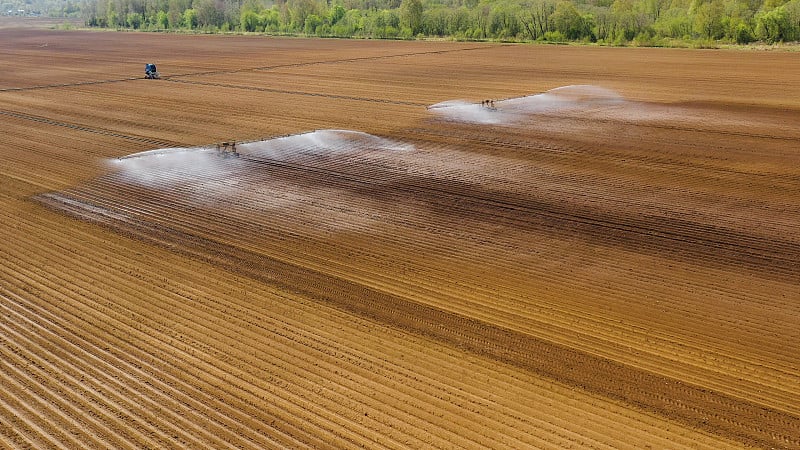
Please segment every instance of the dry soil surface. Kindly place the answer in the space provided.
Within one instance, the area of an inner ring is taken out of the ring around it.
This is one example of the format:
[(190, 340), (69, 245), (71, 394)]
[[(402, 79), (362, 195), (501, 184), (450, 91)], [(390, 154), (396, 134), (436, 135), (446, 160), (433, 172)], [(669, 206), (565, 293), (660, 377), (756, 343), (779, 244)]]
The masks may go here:
[[(793, 53), (604, 48), (473, 43), (282, 39), (259, 36), (203, 36), (46, 30), (16, 23), (0, 26), (0, 206), (0, 447), (73, 448), (357, 448), (645, 448), (800, 447), (800, 59)], [(145, 62), (157, 63), (162, 79), (143, 80)], [(235, 153), (217, 143), (236, 141)]]

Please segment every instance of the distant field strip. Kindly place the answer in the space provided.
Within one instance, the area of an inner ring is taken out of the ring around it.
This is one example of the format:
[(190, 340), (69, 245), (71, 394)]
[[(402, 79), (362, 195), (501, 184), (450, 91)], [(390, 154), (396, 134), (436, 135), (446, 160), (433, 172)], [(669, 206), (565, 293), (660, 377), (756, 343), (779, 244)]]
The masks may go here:
[(0, 88), (0, 92), (15, 92), (50, 89), (69, 87), (73, 87), (94, 85), (116, 83), (138, 80), (142, 77), (129, 77), (131, 78), (111, 79), (64, 83), (57, 83), (45, 85), (18, 87)]
[[(487, 50), (485, 46), (476, 47), (406, 53), (391, 55), (385, 55), (338, 59), (297, 63), (280, 64), (232, 69), (225, 69), (164, 75), (160, 80), (180, 81), (176, 78), (187, 77), (230, 74), (254, 71), (266, 71), (284, 68), (290, 68), (358, 62), (429, 55), (434, 55), (468, 51)], [(143, 81), (144, 77), (129, 77), (125, 78), (94, 80), (66, 83), (56, 83), (44, 85), (16, 87), (0, 88), (0, 92), (15, 92), (85, 86), (133, 81)], [(192, 84), (202, 84), (197, 81)]]
[(220, 75), (251, 71), (266, 71), (278, 69), (315, 66), (356, 62), (385, 60), (386, 59), (401, 58), (430, 55), (441, 55), (468, 51), (491, 50), (485, 46), (478, 46), (474, 47), (440, 50), (416, 52), (388, 55), (371, 56), (306, 62), (280, 64), (237, 69), (224, 69), (216, 71), (210, 71), (178, 74), (169, 76), (171, 78), (189, 76)]
[[(680, 224), (679, 220), (661, 217), (654, 220), (643, 217), (600, 216), (596, 212), (568, 210), (561, 204), (532, 203), (523, 197), (490, 191), (478, 191), (466, 185), (442, 182), (437, 185), (420, 186), (426, 181), (407, 178), (399, 179), (392, 173), (389, 178), (384, 178), (385, 174), (372, 175), (362, 172), (355, 177), (335, 168), (299, 164), (244, 155), (244, 159), (254, 163), (308, 172), (362, 184), (372, 184), (389, 180), (399, 180), (393, 188), (406, 193), (423, 192), (423, 197), (439, 203), (438, 195), (446, 195), (463, 197), (494, 208), (508, 220), (513, 216), (523, 214), (516, 226), (527, 227), (525, 215), (546, 215), (552, 220), (564, 221), (580, 227), (601, 228), (597, 231), (575, 229), (581, 234), (610, 242), (630, 241), (638, 249), (654, 248), (654, 251), (683, 254), (691, 258), (699, 257), (749, 266), (754, 270), (774, 276), (783, 276), (793, 279), (800, 275), (800, 244), (792, 241), (766, 240), (722, 228), (689, 223)], [(164, 141), (56, 120), (13, 111), (0, 110), (1, 115), (164, 147), (180, 147), (186, 144)], [(447, 133), (445, 128), (416, 128), (410, 136), (417, 139), (439, 135), (490, 145), (536, 151), (539, 144), (513, 139), (504, 142), (491, 138), (491, 133), (471, 134), (471, 129), (460, 129)], [(302, 95), (349, 99), (353, 98), (320, 94), (287, 92)], [(394, 102), (377, 99), (357, 99), (368, 101), (407, 105), (414, 104), (409, 102)], [(229, 87), (276, 92), (285, 92), (266, 88), (225, 86)], [(771, 139), (776, 137), (739, 133), (735, 135)], [(682, 131), (703, 132), (708, 131), (682, 127)], [(559, 151), (550, 143), (546, 143), (548, 151)], [(673, 242), (680, 242), (689, 246), (675, 248)], [(664, 220), (676, 222), (673, 226), (665, 227)], [(592, 149), (592, 157), (605, 156)], [(421, 140), (422, 145), (432, 145), (436, 142)], [(207, 84), (200, 82), (177, 81), (182, 83)], [(567, 151), (575, 151), (574, 147), (563, 147)], [(773, 176), (769, 183), (773, 183), (777, 180)], [(465, 213), (475, 206), (468, 206)], [(619, 234), (607, 235), (608, 231)], [(216, 83), (209, 83), (214, 86), (221, 86)], [(795, 181), (791, 177), (785, 181)], [(608, 157), (616, 156), (609, 152)]]
[(257, 92), (266, 92), (293, 95), (298, 95), (333, 99), (363, 101), (368, 102), (391, 104), (406, 106), (415, 106), (424, 107), (428, 105), (424, 103), (364, 97), (340, 95), (324, 93), (318, 93), (261, 87), (237, 85), (233, 84), (195, 81), (176, 79), (173, 77), (164, 80), (172, 82), (195, 85), (247, 90)]

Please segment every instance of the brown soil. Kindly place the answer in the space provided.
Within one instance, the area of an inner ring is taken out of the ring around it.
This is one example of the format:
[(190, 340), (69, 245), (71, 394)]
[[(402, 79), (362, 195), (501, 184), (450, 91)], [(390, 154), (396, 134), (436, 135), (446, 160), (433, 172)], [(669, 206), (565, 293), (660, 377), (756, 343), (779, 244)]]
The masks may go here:
[[(0, 204), (0, 376), (0, 447), (437, 447), (562, 447), (661, 448), (800, 447), (800, 62), (792, 53), (598, 48), (431, 42), (384, 42), (122, 33), (65, 32), (0, 26), (0, 50), (13, 64), (0, 74)], [(575, 84), (597, 86), (620, 94), (619, 102), (594, 102), (583, 97), (567, 108), (533, 109), (539, 98), (517, 98)], [(495, 98), (498, 111), (467, 109), (492, 123), (465, 122), (426, 106), (459, 99), (474, 103)], [(184, 153), (117, 159), (154, 148), (198, 147)], [(216, 155), (215, 142), (237, 140), (239, 157)], [(260, 140), (326, 129), (353, 130), (382, 138), (344, 132), (323, 132), (259, 144)], [(143, 80), (145, 62), (157, 62), (162, 80)]]

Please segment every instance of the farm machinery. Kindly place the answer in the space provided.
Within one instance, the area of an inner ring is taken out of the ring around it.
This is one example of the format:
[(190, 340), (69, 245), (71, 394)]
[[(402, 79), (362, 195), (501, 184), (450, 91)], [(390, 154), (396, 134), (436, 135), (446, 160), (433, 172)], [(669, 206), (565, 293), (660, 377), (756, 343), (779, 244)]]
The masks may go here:
[(156, 68), (155, 64), (149, 63), (145, 65), (145, 78), (148, 79), (156, 79), (160, 78), (160, 75)]
[(236, 149), (236, 141), (229, 141), (227, 142), (223, 142), (216, 145), (217, 152), (224, 157), (239, 157), (239, 154)]

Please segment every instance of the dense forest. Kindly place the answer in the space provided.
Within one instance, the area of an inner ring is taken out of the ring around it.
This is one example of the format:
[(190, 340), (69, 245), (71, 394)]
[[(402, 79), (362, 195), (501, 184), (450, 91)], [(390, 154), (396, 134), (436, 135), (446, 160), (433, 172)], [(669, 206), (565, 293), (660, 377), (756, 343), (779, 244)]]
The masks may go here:
[(248, 32), (278, 34), (298, 34), (331, 37), (399, 38), (438, 37), (467, 40), (550, 41), (557, 42), (574, 41), (607, 43), (619, 45), (666, 46), (691, 44), (744, 43), (759, 41), (770, 43), (800, 40), (800, 0), (274, 0), (85, 0), (79, 7), (88, 26), (156, 30), (194, 30), (204, 32)]

